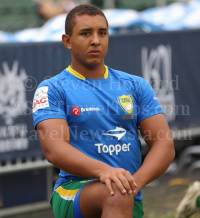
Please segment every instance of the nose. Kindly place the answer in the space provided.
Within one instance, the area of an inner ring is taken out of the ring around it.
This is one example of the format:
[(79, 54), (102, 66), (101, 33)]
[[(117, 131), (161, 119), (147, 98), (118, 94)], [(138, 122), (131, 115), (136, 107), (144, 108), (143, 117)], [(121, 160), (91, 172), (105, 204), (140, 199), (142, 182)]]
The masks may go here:
[(98, 33), (94, 33), (92, 36), (91, 43), (91, 45), (96, 45), (94, 46), (100, 45), (100, 41)]

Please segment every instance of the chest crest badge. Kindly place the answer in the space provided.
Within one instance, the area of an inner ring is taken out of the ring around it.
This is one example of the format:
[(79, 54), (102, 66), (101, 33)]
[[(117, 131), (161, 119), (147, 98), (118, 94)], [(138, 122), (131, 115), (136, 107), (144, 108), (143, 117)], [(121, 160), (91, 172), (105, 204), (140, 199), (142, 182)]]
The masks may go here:
[(117, 96), (118, 102), (123, 111), (127, 113), (128, 114), (132, 114), (134, 107), (134, 100), (132, 96), (133, 95), (123, 95), (118, 97)]

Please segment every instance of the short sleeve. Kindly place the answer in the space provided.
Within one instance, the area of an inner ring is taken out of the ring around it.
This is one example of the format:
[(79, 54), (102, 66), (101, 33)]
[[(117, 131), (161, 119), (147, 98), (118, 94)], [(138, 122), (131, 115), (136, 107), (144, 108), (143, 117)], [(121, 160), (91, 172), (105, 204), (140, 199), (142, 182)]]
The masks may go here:
[(56, 86), (52, 83), (48, 81), (43, 81), (38, 87), (34, 94), (32, 110), (32, 114), (35, 128), (36, 128), (37, 124), (42, 121), (48, 119), (59, 118), (67, 120), (67, 118), (65, 110), (66, 101), (64, 92), (57, 82)]
[(147, 81), (142, 78), (139, 81), (139, 86), (138, 111), (138, 122), (139, 122), (147, 118), (157, 114), (163, 113), (162, 110), (155, 93), (154, 91)]

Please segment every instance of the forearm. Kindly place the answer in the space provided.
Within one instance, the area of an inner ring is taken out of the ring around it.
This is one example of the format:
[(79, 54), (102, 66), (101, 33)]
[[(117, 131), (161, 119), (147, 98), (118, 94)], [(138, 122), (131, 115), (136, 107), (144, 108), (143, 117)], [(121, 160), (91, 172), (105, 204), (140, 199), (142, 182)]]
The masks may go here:
[(39, 13), (45, 17), (47, 19), (49, 19), (55, 16), (66, 12), (65, 11), (60, 5), (55, 5), (48, 3), (44, 3), (40, 5), (39, 8)]
[(80, 151), (69, 144), (63, 141), (60, 141), (55, 144), (47, 151), (45, 151), (45, 155), (48, 161), (60, 169), (66, 172), (77, 176), (89, 178), (100, 178), (101, 173), (107, 169), (111, 168), (113, 168), (108, 165), (102, 162), (89, 157)]
[(157, 178), (165, 172), (174, 158), (175, 153), (174, 151), (174, 147), (173, 143), (167, 144), (169, 143), (159, 142), (159, 141), (154, 144), (149, 152), (146, 157), (141, 167), (133, 176), (135, 180), (138, 185), (138, 189), (142, 188), (142, 187), (151, 182), (155, 179)]

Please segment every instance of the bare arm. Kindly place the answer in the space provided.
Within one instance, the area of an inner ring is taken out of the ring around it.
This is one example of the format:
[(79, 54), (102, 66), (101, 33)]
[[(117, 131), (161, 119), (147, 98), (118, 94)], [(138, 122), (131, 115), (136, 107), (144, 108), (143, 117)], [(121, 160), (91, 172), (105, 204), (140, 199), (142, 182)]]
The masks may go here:
[(88, 178), (95, 178), (100, 179), (101, 182), (106, 184), (112, 196), (114, 192), (112, 188), (111, 182), (115, 182), (117, 186), (120, 190), (123, 193), (135, 190), (135, 186), (134, 180), (130, 173), (123, 169), (114, 168), (102, 162), (89, 157), (71, 145), (69, 144), (70, 140), (70, 135), (68, 125), (66, 121), (62, 119), (49, 119), (41, 122), (37, 125), (37, 129), (41, 145), (46, 158), (49, 162), (66, 172), (78, 176)]
[(60, 14), (66, 13), (65, 9), (60, 5), (58, 4), (54, 4), (47, 2), (40, 2), (39, 9), (39, 13), (43, 16), (45, 17), (43, 18), (49, 19)]
[(150, 150), (145, 159), (141, 167), (133, 176), (135, 180), (138, 185), (138, 190), (155, 179), (157, 178), (165, 172), (174, 158), (175, 154), (174, 147), (174, 143), (167, 123), (165, 118), (163, 114), (159, 114), (148, 118), (140, 122), (140, 125), (141, 133), (150, 149)]

